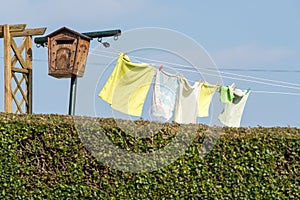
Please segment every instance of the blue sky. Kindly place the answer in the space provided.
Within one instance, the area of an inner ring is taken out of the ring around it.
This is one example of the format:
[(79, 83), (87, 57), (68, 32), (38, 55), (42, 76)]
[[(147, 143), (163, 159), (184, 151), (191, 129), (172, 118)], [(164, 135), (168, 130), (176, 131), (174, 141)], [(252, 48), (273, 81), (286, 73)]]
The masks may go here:
[[(300, 50), (300, 11), (300, 2), (296, 0), (278, 1), (280, 0), (248, 1), (229, 0), (225, 1), (184, 1), (127, 0), (123, 1), (109, 0), (102, 1), (96, 0), (88, 0), (84, 1), (76, 0), (69, 1), (51, 0), (46, 1), (32, 0), (11, 0), (1, 4), (0, 24), (13, 24), (26, 23), (28, 28), (47, 27), (46, 35), (63, 26), (66, 26), (80, 32), (120, 29), (124, 32), (143, 27), (159, 27), (177, 31), (187, 35), (202, 45), (222, 72), (237, 74), (299, 84)], [(300, 109), (300, 95), (295, 95), (264, 93), (252, 93), (246, 105), (242, 121), (242, 126), (293, 126), (300, 127), (299, 117)], [(47, 49), (39, 48), (33, 48), (34, 60), (33, 66), (34, 80), (34, 104), (33, 109), (34, 113), (53, 113), (66, 114), (68, 110), (69, 88), (69, 79), (56, 79), (48, 76)], [(240, 88), (250, 87), (254, 91), (264, 91), (300, 94), (299, 89), (293, 89), (240, 80), (235, 80), (223, 77), (223, 84), (229, 84), (233, 82)], [(3, 63), (3, 41), (0, 40), (0, 62)], [(94, 40), (91, 44), (91, 49), (95, 48), (100, 44)], [(98, 58), (97, 62), (108, 65), (107, 60)], [(3, 110), (3, 95), (0, 95), (0, 110)], [(3, 84), (3, 73), (0, 73), (0, 80)], [(0, 87), (0, 94), (3, 93), (3, 87)], [(91, 54), (88, 59), (94, 59)], [(87, 68), (92, 65), (88, 63)]]

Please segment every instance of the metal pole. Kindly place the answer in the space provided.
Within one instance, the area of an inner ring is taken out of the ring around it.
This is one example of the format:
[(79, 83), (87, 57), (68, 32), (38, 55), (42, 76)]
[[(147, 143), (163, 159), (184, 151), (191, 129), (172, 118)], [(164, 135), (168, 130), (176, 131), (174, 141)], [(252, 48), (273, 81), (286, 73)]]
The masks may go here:
[[(107, 31), (102, 31), (90, 32), (82, 33), (83, 35), (93, 38), (100, 38), (105, 37), (120, 36), (121, 34), (121, 30), (109, 30)], [(48, 42), (48, 41), (47, 37), (35, 37), (34, 40), (35, 43), (44, 46), (44, 44)]]
[(77, 81), (77, 76), (73, 75), (72, 75), (71, 79), (70, 90), (69, 108), (69, 115), (75, 115), (75, 109), (76, 97)]

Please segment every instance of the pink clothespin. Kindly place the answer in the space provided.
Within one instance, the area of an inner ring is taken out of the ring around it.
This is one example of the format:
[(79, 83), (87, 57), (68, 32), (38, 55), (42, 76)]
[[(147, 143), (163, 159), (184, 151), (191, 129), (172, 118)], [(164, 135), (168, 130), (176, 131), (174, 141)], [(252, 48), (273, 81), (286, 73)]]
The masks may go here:
[(158, 70), (161, 71), (163, 67), (162, 65), (161, 65)]
[(202, 80), (199, 80), (198, 83), (200, 86), (202, 84)]

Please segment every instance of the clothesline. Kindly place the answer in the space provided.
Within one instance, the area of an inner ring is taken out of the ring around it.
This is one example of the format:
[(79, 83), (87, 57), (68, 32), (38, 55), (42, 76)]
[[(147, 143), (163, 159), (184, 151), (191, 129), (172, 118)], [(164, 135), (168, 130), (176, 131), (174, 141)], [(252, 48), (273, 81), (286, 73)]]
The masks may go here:
[[(253, 94), (254, 93), (258, 93), (273, 94), (280, 94), (289, 95), (300, 96), (300, 93), (296, 93), (284, 92), (268, 91), (261, 91), (251, 90)], [(243, 80), (244, 82), (244, 79), (240, 79), (228, 77), (227, 76), (223, 76), (221, 77), (237, 80)], [(262, 82), (260, 82), (248, 80), (248, 82), (260, 83), (264, 83)], [(203, 74), (214, 76), (213, 74), (203, 73), (202, 71), (202, 75)], [(269, 84), (272, 86), (278, 86), (280, 85)], [(187, 80), (192, 82), (194, 80), (187, 79)], [(190, 71), (188, 70), (181, 70), (184, 71)], [(215, 76), (217, 76), (216, 74)]]
[[(300, 84), (288, 82), (275, 80), (263, 78), (255, 77), (247, 75), (242, 75), (234, 73), (220, 71), (220, 69), (214, 69), (206, 67), (201, 67), (201, 69), (212, 72), (216, 72), (224, 74), (236, 76), (240, 77), (249, 78), (256, 80), (267, 81), (282, 84), (290, 85), (295, 86), (299, 86), (300, 88)], [(184, 67), (184, 68), (194, 70), (193, 72), (196, 72), (195, 68), (194, 68), (190, 66), (177, 63), (168, 62), (164, 61), (157, 60), (141, 57), (133, 56), (129, 56), (132, 58), (146, 60), (158, 63), (158, 65), (165, 64), (176, 66), (173, 68), (183, 71), (184, 70), (176, 67), (177, 66)], [(107, 53), (115, 55), (113, 58), (117, 55), (117, 52), (111, 52), (98, 50), (94, 52), (100, 52)], [(96, 53), (95, 55), (97, 55)], [(100, 53), (99, 55), (101, 55)]]
[[(271, 86), (287, 88), (291, 89), (295, 89), (300, 90), (300, 87), (295, 87), (277, 84), (267, 83), (262, 81), (258, 81), (246, 79), (239, 78), (226, 76), (222, 75), (223, 78), (227, 78), (229, 79), (245, 81), (250, 82), (267, 85)], [(242, 77), (248, 77), (253, 79), (269, 81), (270, 82), (280, 83), (292, 85), (300, 85), (300, 84), (291, 83), (287, 82), (279, 81), (270, 79), (260, 78), (242, 75), (231, 73), (227, 73), (230, 74)], [(260, 93), (279, 94), (292, 95), (296, 96), (300, 96), (300, 93), (294, 93), (267, 91), (258, 91), (252, 90), (252, 92), (256, 93)], [(198, 72), (194, 69), (195, 70), (186, 69), (182, 69), (174, 67), (166, 66), (168, 68), (174, 69), (182, 71), (193, 72)], [(116, 58), (115, 56), (111, 56), (100, 54), (95, 53), (91, 52), (91, 54), (98, 56), (101, 56), (111, 58)], [(205, 72), (200, 72), (203, 74), (211, 76), (219, 77), (218, 75), (214, 74), (207, 73)], [(138, 57), (139, 59), (141, 58), (147, 60), (152, 60), (147, 58)], [(170, 64), (174, 65), (176, 64), (172, 63)], [(111, 52), (105, 52), (108, 53), (113, 53)], [(132, 56), (130, 57), (137, 58), (133, 56)], [(151, 61), (155, 61), (157, 60), (153, 60)], [(164, 62), (166, 61), (161, 61)], [(219, 72), (222, 73), (224, 72)]]
[(283, 92), (269, 91), (255, 91), (251, 90), (253, 94), (254, 93), (258, 93), (271, 94), (280, 94), (289, 95), (300, 96), (300, 93), (293, 93)]
[[(223, 74), (231, 75), (241, 77), (248, 78), (256, 80), (266, 81), (276, 83), (294, 86), (298, 86), (300, 87), (300, 84), (282, 81), (257, 77), (250, 76), (248, 75), (244, 75), (222, 71), (222, 69), (208, 70), (212, 68), (208, 68), (202, 67), (201, 69), (209, 71), (216, 72)], [(172, 65), (174, 65), (173, 69), (179, 70), (181, 71), (196, 72), (198, 71), (194, 68), (187, 65), (184, 65), (176, 63), (170, 63), (170, 62), (154, 60), (146, 58), (140, 57), (131, 56), (132, 58), (136, 58), (164, 63)], [(119, 51), (115, 50), (114, 51), (114, 52), (105, 51), (97, 50), (92, 50), (91, 54), (98, 56), (106, 57), (111, 58), (115, 58)], [(290, 87), (279, 85), (273, 85), (268, 83), (262, 82), (255, 82), (253, 83), (266, 84), (271, 86), (282, 87), (300, 90), (300, 88), (297, 87)], [(275, 92), (271, 91), (266, 91), (266, 93), (283, 94), (300, 95), (300, 94), (296, 93)], [(244, 81), (253, 82), (252, 80), (244, 79), (239, 79), (231, 77), (223, 76), (222, 77), (235, 80), (239, 80)], [(112, 54), (115, 56), (110, 56), (101, 54), (93, 53), (94, 52), (98, 52), (110, 54)], [(175, 66), (180, 66), (186, 68), (186, 69), (182, 69)], [(39, 61), (43, 61), (45, 60), (35, 59), (35, 60)], [(188, 69), (192, 69), (190, 70), (186, 70)], [(213, 75), (211, 76), (215, 76), (217, 75)], [(254, 92), (256, 91), (251, 90)], [(4, 58), (2, 57), (0, 57), (0, 58)], [(201, 73), (205, 74), (202, 72), (201, 72)], [(261, 93), (263, 92), (258, 92)]]
[[(212, 72), (218, 72), (224, 74), (236, 76), (240, 77), (249, 78), (257, 80), (266, 81), (283, 84), (297, 86), (299, 86), (300, 88), (300, 84), (288, 82), (275, 80), (263, 78), (255, 77), (246, 75), (242, 75), (234, 73), (227, 72), (223, 72), (218, 69), (216, 69), (210, 70), (209, 68), (201, 67), (201, 69)], [(190, 67), (190, 66), (177, 63), (168, 62), (164, 61), (155, 60), (142, 57), (130, 56), (130, 57), (138, 59), (142, 59), (146, 60), (163, 64), (166, 64), (176, 66), (185, 67), (183, 68), (194, 70), (193, 72), (196, 72), (195, 68)], [(112, 54), (117, 55), (113, 52), (101, 51), (98, 52), (103, 52)], [(183, 71), (185, 69), (179, 69), (181, 68), (173, 67), (176, 69)], [(101, 54), (94, 54), (97, 55), (103, 55)], [(113, 58), (115, 58), (114, 56)]]

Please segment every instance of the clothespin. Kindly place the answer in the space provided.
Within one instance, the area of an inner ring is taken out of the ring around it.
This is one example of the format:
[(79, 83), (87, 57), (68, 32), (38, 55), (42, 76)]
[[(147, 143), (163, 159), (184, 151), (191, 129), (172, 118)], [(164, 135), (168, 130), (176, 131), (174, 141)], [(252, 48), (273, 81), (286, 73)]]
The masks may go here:
[(218, 81), (216, 84), (217, 87), (221, 87), (221, 85)]
[(163, 66), (161, 65), (158, 70), (161, 71), (163, 68)]
[(250, 93), (251, 88), (249, 88), (251, 87), (247, 88), (246, 95), (249, 91)]
[(199, 82), (199, 87), (202, 83), (202, 80), (199, 80), (198, 84)]
[(233, 83), (229, 86), (234, 90), (236, 89), (236, 87), (235, 83)]
[(222, 91), (221, 90), (222, 85), (218, 82), (216, 84), (216, 91), (218, 92)]

